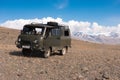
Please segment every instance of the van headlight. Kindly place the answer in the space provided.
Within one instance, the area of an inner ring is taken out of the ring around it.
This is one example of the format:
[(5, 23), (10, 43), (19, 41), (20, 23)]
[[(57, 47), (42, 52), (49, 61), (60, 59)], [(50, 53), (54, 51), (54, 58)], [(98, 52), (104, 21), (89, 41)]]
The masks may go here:
[(18, 41), (19, 43), (21, 40), (21, 38), (19, 38)]

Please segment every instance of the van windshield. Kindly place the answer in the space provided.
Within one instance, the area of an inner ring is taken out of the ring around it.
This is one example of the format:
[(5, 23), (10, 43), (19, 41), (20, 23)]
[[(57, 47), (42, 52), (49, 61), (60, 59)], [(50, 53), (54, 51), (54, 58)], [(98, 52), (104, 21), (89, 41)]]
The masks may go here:
[(38, 34), (42, 35), (44, 31), (44, 28), (40, 28), (32, 27), (34, 28), (28, 27), (24, 27), (22, 33), (25, 34)]

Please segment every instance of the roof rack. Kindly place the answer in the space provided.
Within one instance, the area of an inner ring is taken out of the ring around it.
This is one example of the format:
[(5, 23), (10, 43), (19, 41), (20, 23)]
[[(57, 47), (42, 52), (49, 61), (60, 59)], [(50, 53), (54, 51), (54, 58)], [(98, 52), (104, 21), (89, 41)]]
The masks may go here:
[(41, 23), (33, 22), (30, 24), (39, 24)]
[(56, 22), (47, 22), (47, 25), (52, 26), (58, 26), (58, 23)]

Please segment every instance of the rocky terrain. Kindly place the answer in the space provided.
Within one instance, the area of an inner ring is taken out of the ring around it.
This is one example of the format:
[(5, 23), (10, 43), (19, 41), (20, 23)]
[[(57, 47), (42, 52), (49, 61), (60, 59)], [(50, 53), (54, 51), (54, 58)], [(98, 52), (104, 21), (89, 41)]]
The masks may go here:
[(0, 80), (120, 80), (120, 45), (111, 45), (99, 44), (91, 43), (83, 41), (77, 40), (72, 40), (72, 48), (70, 48), (68, 53), (66, 55), (62, 56), (56, 54), (52, 55), (48, 58), (47, 59), (43, 58), (42, 57), (39, 53), (34, 53), (33, 55), (26, 57), (22, 55), (21, 50), (16, 48), (15, 43), (14, 43), (20, 31), (11, 29), (3, 28), (0, 27)]

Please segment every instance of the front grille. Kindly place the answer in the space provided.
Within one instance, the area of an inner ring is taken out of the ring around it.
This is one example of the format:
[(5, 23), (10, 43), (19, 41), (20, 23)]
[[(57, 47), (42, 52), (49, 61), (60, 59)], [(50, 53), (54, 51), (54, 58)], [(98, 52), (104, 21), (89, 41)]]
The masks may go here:
[(22, 43), (22, 45), (31, 45), (31, 42), (29, 41), (21, 41)]

